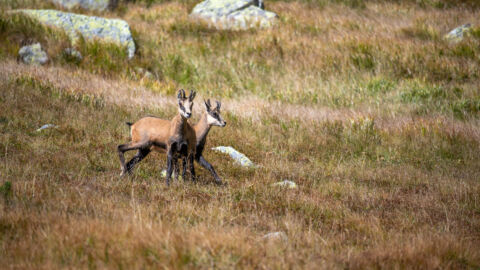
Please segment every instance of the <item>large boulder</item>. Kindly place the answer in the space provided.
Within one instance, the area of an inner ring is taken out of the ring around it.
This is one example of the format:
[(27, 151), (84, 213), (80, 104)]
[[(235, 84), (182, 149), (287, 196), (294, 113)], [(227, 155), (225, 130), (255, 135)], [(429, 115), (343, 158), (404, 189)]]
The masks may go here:
[(192, 11), (191, 17), (199, 19), (219, 29), (243, 30), (256, 27), (263, 28), (269, 27), (273, 25), (278, 17), (275, 13), (267, 11), (263, 9), (263, 2), (260, 0), (206, 0), (196, 5)]
[(50, 1), (66, 9), (70, 9), (79, 7), (84, 9), (86, 10), (103, 11), (110, 7), (114, 6), (116, 3), (116, 1), (108, 0), (52, 0)]
[(63, 29), (69, 37), (73, 45), (76, 45), (80, 37), (79, 34), (82, 35), (85, 40), (89, 41), (97, 39), (101, 41), (114, 43), (127, 48), (129, 59), (133, 57), (135, 52), (135, 44), (132, 37), (128, 23), (126, 21), (118, 19), (109, 19), (92, 16), (87, 16), (83, 15), (52, 10), (31, 10), (25, 9), (19, 11), (39, 21), (39, 22), (48, 26), (57, 27)]
[(48, 61), (48, 57), (45, 51), (42, 50), (40, 43), (35, 43), (35, 44), (24, 46), (19, 50), (19, 56), (22, 61), (27, 64), (43, 65), (44, 64)]

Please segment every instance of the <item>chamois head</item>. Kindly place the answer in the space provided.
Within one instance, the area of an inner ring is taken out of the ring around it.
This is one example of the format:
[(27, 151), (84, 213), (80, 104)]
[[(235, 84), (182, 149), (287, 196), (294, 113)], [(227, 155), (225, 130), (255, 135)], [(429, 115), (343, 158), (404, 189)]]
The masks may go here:
[(210, 99), (206, 100), (208, 101), (204, 101), (207, 111), (207, 121), (209, 125), (224, 127), (226, 123), (223, 119), (220, 114), (220, 110), (221, 104), (219, 101), (216, 101), (216, 108), (212, 108), (210, 101)]
[(178, 91), (178, 93), (177, 98), (179, 107), (178, 108), (180, 114), (185, 118), (190, 118), (192, 114), (193, 102), (194, 97), (195, 99), (196, 92), (192, 90), (187, 98), (183, 89), (182, 89)]

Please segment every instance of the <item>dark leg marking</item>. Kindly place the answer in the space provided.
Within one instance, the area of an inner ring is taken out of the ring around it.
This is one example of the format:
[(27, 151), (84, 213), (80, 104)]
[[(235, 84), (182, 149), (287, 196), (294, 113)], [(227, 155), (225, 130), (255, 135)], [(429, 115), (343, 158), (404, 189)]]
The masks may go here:
[(117, 150), (119, 157), (121, 165), (122, 171), (121, 175), (123, 175), (127, 172), (127, 168), (125, 164), (125, 162), (124, 153), (128, 151), (137, 149), (146, 148), (148, 149), (150, 147), (150, 143), (148, 141), (146, 142), (138, 142), (134, 143), (132, 142), (120, 145), (117, 148)]
[(210, 172), (213, 176), (215, 178), (215, 182), (218, 184), (222, 184), (222, 180), (221, 179), (217, 174), (215, 170), (211, 164), (207, 161), (205, 160), (203, 156), (201, 156), (198, 158), (198, 162), (199, 162), (201, 166), (210, 171)]
[(132, 173), (134, 166), (140, 162), (149, 154), (151, 150), (148, 148), (143, 148), (138, 150), (136, 155), (126, 164), (126, 169), (128, 173)]
[(185, 156), (182, 156), (182, 177), (184, 181), (186, 181), (186, 177), (184, 176), (186, 176), (187, 160)]
[(196, 180), (195, 176), (194, 163), (194, 155), (192, 154), (191, 153), (188, 157), (189, 166), (190, 170), (191, 178), (192, 182), (195, 182)]

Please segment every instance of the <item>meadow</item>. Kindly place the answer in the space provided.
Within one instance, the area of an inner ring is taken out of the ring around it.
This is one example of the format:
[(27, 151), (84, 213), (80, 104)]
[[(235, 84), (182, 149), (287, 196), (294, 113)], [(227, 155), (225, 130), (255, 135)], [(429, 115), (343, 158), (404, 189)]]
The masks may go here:
[[(79, 10), (75, 12), (127, 20), (133, 32), (138, 51), (132, 60), (127, 60), (125, 49), (111, 44), (80, 42), (78, 49), (85, 58), (76, 62), (60, 52), (69, 45), (65, 34), (8, 11), (19, 8), (54, 8), (41, 0), (10, 0), (0, 3), (0, 269), (56, 269), (60, 268), (117, 269), (474, 269), (480, 268), (480, 4), (476, 1), (431, 0), (405, 1), (329, 0), (266, 1), (266, 8), (280, 15), (274, 28), (242, 31), (218, 31), (190, 20), (188, 14), (197, 2), (191, 0), (173, 1), (141, 0), (120, 2), (116, 10), (98, 13)], [(151, 154), (135, 169), (133, 176), (121, 178), (116, 146), (130, 140), (127, 122), (151, 115), (169, 119), (176, 115), (175, 92), (180, 88), (198, 90), (192, 122), (196, 123), (204, 109), (202, 98), (222, 101), (222, 115), (228, 126), (211, 128), (204, 155), (228, 185), (218, 187), (209, 172), (197, 165), (198, 183), (175, 181), (168, 188), (160, 174), (166, 163), (165, 155)], [(33, 41), (41, 42), (51, 58), (46, 66), (29, 66), (18, 62), (18, 48)], [(243, 168), (224, 155), (209, 148), (228, 144), (248, 156), (259, 168)], [(473, 25), (472, 31), (459, 43), (451, 43), (442, 37), (452, 29), (467, 22)], [(292, 190), (271, 185), (288, 178), (299, 186)], [(288, 239), (264, 239), (265, 233), (284, 232)], [(48, 123), (58, 126), (37, 132), (38, 127)], [(142, 70), (147, 70), (154, 76), (145, 76)]]

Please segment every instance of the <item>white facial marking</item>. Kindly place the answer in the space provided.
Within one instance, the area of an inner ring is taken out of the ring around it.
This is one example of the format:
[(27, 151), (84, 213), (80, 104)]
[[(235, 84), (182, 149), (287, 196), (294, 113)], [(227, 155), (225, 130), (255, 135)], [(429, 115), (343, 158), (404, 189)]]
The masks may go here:
[(183, 105), (183, 110), (181, 106), (178, 107), (178, 110), (181, 115), (185, 118), (190, 118), (192, 114), (191, 110), (192, 104), (193, 103), (187, 99), (180, 103)]
[(213, 117), (209, 114), (207, 114), (207, 123), (210, 125), (218, 126), (222, 126), (222, 123), (220, 121)]

